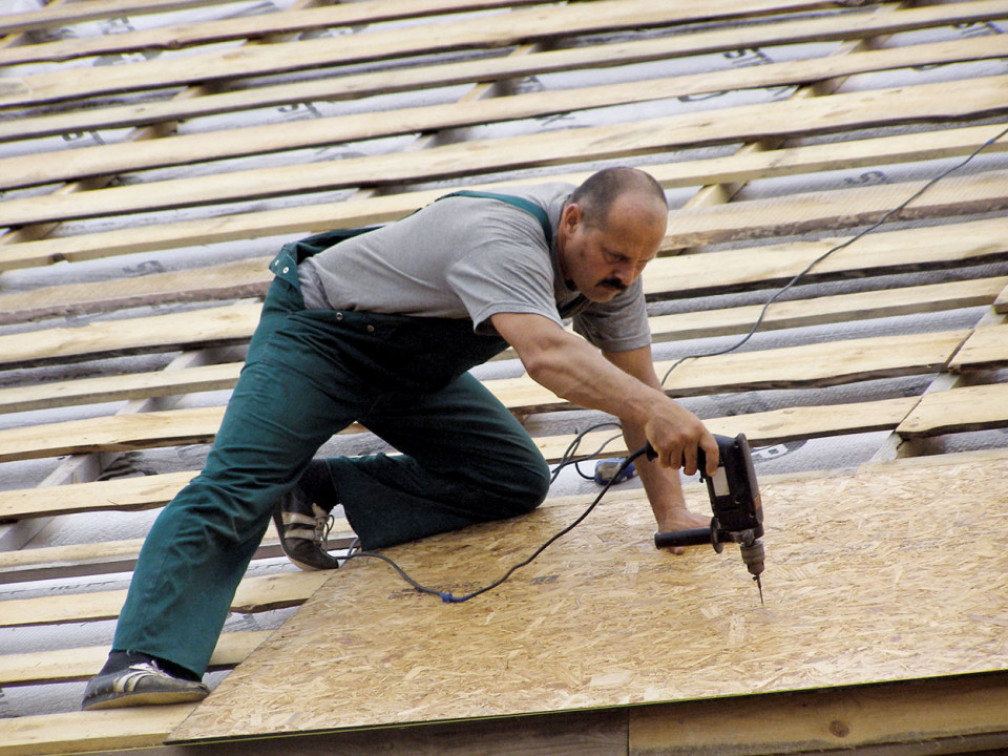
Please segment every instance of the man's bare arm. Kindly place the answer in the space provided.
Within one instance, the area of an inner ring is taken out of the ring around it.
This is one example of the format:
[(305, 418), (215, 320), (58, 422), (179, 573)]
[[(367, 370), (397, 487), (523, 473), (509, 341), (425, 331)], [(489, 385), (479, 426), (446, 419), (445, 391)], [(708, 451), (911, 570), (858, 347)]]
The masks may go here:
[[(696, 515), (686, 508), (678, 469), (658, 466), (644, 459), (637, 459), (635, 466), (651, 505), (660, 532), (707, 526), (710, 518)], [(638, 349), (618, 352), (603, 352), (604, 356), (619, 368), (647, 385), (660, 389), (660, 382), (655, 372), (650, 346)], [(632, 450), (640, 447), (645, 441), (643, 429), (628, 422), (623, 422), (623, 432), (628, 448)]]
[(579, 337), (569, 334), (548, 318), (536, 314), (503, 313), (491, 316), (491, 321), (498, 333), (514, 348), (530, 376), (558, 396), (581, 406), (606, 412), (620, 418), (625, 427), (638, 429), (640, 446), (646, 438), (657, 452), (660, 465), (676, 469), (682, 464), (687, 475), (696, 472), (698, 444), (705, 450), (709, 465), (717, 465), (717, 443), (696, 416), (665, 395), (657, 385), (657, 378), (645, 382), (603, 357), (596, 349)]

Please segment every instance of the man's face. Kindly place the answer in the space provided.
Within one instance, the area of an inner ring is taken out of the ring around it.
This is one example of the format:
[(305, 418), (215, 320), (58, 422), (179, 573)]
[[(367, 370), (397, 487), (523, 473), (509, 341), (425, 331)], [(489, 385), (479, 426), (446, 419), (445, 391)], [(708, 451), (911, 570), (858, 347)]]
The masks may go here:
[(566, 206), (560, 221), (558, 235), (558, 247), (561, 269), (566, 280), (573, 282), (576, 288), (591, 301), (606, 302), (628, 287), (639, 277), (647, 263), (655, 257), (665, 233), (668, 212), (653, 198), (625, 195), (615, 201), (605, 222), (592, 225), (585, 223), (580, 205), (572, 204)]

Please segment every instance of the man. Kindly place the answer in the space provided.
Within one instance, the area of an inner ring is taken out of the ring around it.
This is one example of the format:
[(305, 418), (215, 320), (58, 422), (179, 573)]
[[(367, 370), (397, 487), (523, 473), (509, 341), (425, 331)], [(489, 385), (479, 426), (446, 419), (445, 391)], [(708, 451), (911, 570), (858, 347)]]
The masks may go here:
[[(331, 233), (286, 246), (270, 266), (276, 274), (243, 369), (204, 470), (160, 514), (143, 546), (106, 667), (87, 684), (84, 709), (202, 699), (209, 691), (201, 681), (238, 585), (273, 513), (285, 552), (300, 566), (312, 569), (338, 566), (323, 547), (327, 512), (340, 503), (364, 549), (379, 548), (470, 525), (530, 512), (546, 497), (550, 469), (514, 416), (466, 371), (511, 345), (532, 378), (566, 400), (620, 417), (629, 449), (651, 442), (659, 457), (637, 467), (660, 531), (706, 525), (686, 509), (677, 471), (696, 472), (698, 446), (705, 450), (709, 473), (717, 467), (717, 443), (700, 421), (663, 393), (654, 370), (640, 273), (658, 252), (669, 212), (661, 186), (643, 170), (615, 168), (597, 172), (578, 188), (556, 183), (515, 190), (507, 195), (464, 192), (447, 196), (401, 221), (339, 241)], [(334, 434), (357, 420), (402, 453), (312, 461), (316, 450)], [(568, 315), (583, 338), (565, 332), (562, 323)]]

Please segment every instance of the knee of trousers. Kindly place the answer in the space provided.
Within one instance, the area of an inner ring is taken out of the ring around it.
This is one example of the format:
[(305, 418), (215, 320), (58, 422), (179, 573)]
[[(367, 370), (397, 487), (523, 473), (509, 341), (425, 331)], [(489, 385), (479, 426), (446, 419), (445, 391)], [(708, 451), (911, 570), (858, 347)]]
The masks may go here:
[(497, 479), (489, 483), (484, 493), (498, 497), (504, 510), (510, 515), (525, 514), (537, 508), (547, 497), (550, 485), (550, 469), (541, 456), (520, 465), (512, 465), (502, 471)]

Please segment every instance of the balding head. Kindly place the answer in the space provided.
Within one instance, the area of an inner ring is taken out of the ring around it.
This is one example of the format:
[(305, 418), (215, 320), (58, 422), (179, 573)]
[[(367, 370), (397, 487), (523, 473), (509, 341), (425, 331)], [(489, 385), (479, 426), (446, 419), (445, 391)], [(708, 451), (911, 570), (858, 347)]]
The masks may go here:
[(649, 174), (641, 170), (628, 167), (614, 167), (601, 170), (593, 174), (572, 193), (569, 202), (580, 205), (582, 212), (582, 222), (596, 228), (605, 227), (609, 214), (617, 200), (633, 198), (654, 212), (667, 215), (668, 207), (664, 191), (660, 184)]

